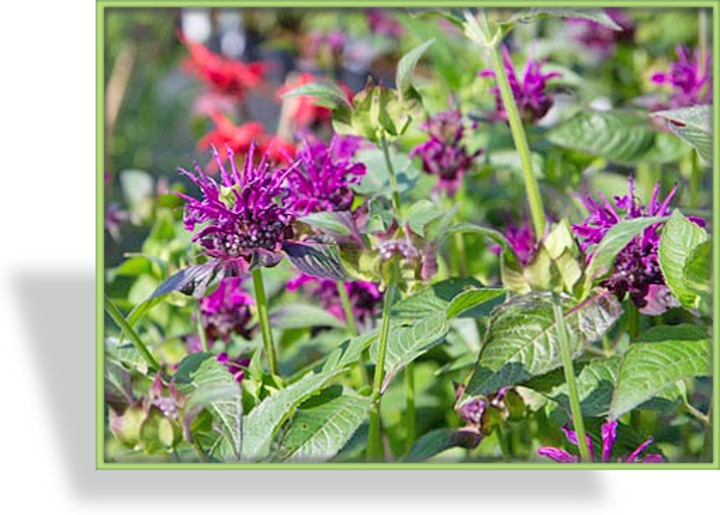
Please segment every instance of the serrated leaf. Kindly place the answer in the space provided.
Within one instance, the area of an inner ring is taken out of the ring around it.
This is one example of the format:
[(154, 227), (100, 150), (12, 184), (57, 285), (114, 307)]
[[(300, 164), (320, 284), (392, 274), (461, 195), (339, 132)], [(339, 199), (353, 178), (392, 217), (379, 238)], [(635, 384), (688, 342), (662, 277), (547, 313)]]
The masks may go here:
[(291, 416), (297, 406), (322, 387), (331, 379), (340, 373), (339, 370), (326, 373), (318, 374), (311, 372), (296, 382), (266, 398), (247, 415), (243, 417), (243, 434), (242, 457), (244, 461), (257, 461), (265, 459), (269, 454), (272, 440), (280, 425)]
[(652, 113), (652, 116), (658, 117), (666, 120), (668, 128), (676, 135), (691, 144), (698, 152), (701, 157), (711, 166), (713, 161), (713, 141), (712, 118), (712, 106), (708, 105), (703, 105), (663, 111)]
[(411, 87), (411, 77), (414, 70), (421, 57), (434, 41), (434, 38), (417, 46), (406, 53), (398, 62), (396, 74), (396, 87), (400, 95), (401, 100), (407, 95)]
[(368, 333), (343, 341), (327, 358), (321, 370), (323, 373), (337, 370), (351, 366), (358, 362), (362, 354), (378, 336), (378, 331), (377, 329)]
[(689, 309), (698, 309), (700, 296), (689, 287), (685, 273), (685, 267), (694, 248), (707, 240), (708, 236), (705, 230), (686, 218), (680, 211), (675, 210), (665, 225), (660, 239), (658, 251), (659, 264), (668, 287), (683, 306)]
[[(436, 345), (442, 342), (450, 327), (443, 313), (429, 316), (409, 326), (391, 325), (387, 346), (385, 364), (385, 375), (382, 390), (384, 390), (395, 375), (407, 365)], [(371, 347), (370, 352), (372, 358), (377, 359), (377, 343)]]
[(292, 419), (289, 427), (283, 435), (276, 457), (278, 461), (291, 462), (321, 462), (331, 460), (350, 439), (363, 421), (371, 405), (370, 398), (360, 396), (348, 388), (337, 386), (325, 389), (317, 396), (312, 398), (301, 405)]
[(188, 429), (195, 418), (206, 408), (211, 415), (215, 426), (222, 437), (222, 440), (216, 451), (220, 460), (227, 462), (239, 461), (241, 457), (242, 435), (242, 393), (239, 385), (227, 368), (220, 364), (212, 353), (197, 353), (186, 357), (179, 365), (175, 377), (175, 383), (180, 391), (188, 396), (185, 406), (184, 425)]
[(337, 281), (348, 279), (349, 276), (342, 264), (338, 247), (335, 243), (288, 242), (287, 241), (283, 243), (283, 250), (287, 255), (292, 264), (305, 274), (322, 278), (331, 279)]
[(708, 309), (712, 301), (712, 287), (711, 278), (712, 256), (712, 241), (708, 240), (694, 247), (689, 256), (685, 264), (683, 272), (687, 289), (698, 296), (706, 305)]
[(306, 96), (318, 99), (323, 106), (332, 107), (339, 105), (351, 106), (346, 94), (337, 84), (326, 82), (312, 82), (300, 86), (283, 94), (282, 98), (290, 98), (300, 96)]
[[(467, 396), (487, 395), (495, 392), (502, 387), (519, 384), (535, 376), (546, 373), (561, 366), (562, 362), (553, 310), (552, 294), (548, 292), (533, 292), (508, 299), (505, 304), (498, 306), (491, 317), (475, 370), (466, 391)], [(614, 324), (622, 313), (622, 307), (613, 295), (604, 292), (592, 296), (577, 306), (569, 296), (563, 296), (563, 306), (572, 357), (579, 356), (587, 343), (601, 338)]]
[(616, 388), (609, 413), (609, 419), (616, 419), (655, 396), (682, 379), (709, 375), (711, 370), (711, 340), (701, 328), (688, 325), (673, 326), (655, 327), (644, 336), (642, 341), (633, 343), (623, 359), (620, 369)]
[(446, 310), (446, 318), (451, 319), (460, 316), (466, 316), (477, 318), (488, 315), (491, 309), (503, 302), (507, 290), (503, 288), (480, 288), (463, 291), (452, 299)]
[(602, 9), (590, 9), (556, 8), (534, 7), (515, 14), (506, 22), (501, 23), (515, 22), (516, 23), (530, 23), (541, 17), (572, 18), (579, 18), (589, 20), (615, 31), (620, 31), (624, 29), (619, 25)]
[(629, 165), (640, 163), (662, 163), (676, 161), (690, 149), (678, 140), (669, 139), (667, 134), (654, 130), (644, 118), (628, 112), (614, 111), (605, 112), (584, 110), (550, 131), (547, 136), (550, 142), (562, 147), (582, 152), (594, 156), (599, 156), (613, 162)]
[(410, 296), (395, 303), (392, 308), (392, 315), (394, 318), (410, 320), (415, 319), (421, 319), (436, 314), (444, 314), (451, 301), (462, 292), (467, 290), (480, 288), (481, 284), (477, 280), (470, 278), (451, 278), (431, 285)]
[[(611, 403), (621, 361), (620, 357), (610, 357), (612, 358), (595, 359), (586, 364), (576, 377), (576, 382), (582, 413), (586, 417), (599, 417), (607, 414)], [(569, 413), (570, 408), (567, 385), (564, 383), (551, 391), (549, 396)]]

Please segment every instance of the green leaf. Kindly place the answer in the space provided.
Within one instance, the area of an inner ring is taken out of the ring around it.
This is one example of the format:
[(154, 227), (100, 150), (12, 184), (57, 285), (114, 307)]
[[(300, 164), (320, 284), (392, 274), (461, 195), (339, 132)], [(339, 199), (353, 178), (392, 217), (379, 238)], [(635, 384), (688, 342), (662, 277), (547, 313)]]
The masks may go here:
[(439, 208), (437, 204), (426, 199), (422, 199), (414, 203), (405, 211), (404, 216), (405, 221), (413, 232), (421, 236), (425, 234), (425, 227), (431, 222), (444, 214), (443, 210)]
[(322, 367), (321, 372), (324, 373), (334, 371), (348, 367), (358, 362), (362, 353), (378, 336), (378, 331), (377, 329), (368, 333), (343, 341), (335, 350), (330, 353)]
[(666, 220), (666, 217), (643, 217), (620, 222), (613, 226), (609, 230), (594, 250), (592, 258), (586, 270), (587, 280), (592, 281), (601, 278), (609, 274), (612, 269), (617, 254), (623, 250), (634, 238), (648, 227)]
[(609, 418), (616, 419), (662, 392), (677, 382), (686, 378), (710, 375), (711, 365), (711, 344), (709, 336), (701, 328), (684, 324), (677, 326), (654, 327), (644, 335), (643, 341), (632, 344), (622, 360), (617, 385), (610, 409)]
[(293, 265), (299, 269), (303, 273), (316, 277), (331, 279), (336, 281), (348, 279), (349, 276), (342, 263), (337, 244), (332, 243), (316, 242), (291, 242), (287, 241), (283, 243), (283, 249)]
[(629, 165), (640, 163), (662, 163), (675, 161), (687, 152), (689, 147), (676, 140), (668, 139), (666, 134), (653, 129), (645, 118), (632, 113), (619, 111), (603, 112), (584, 110), (549, 132), (547, 137), (550, 142), (562, 147), (582, 152), (594, 156), (599, 156), (613, 162)]
[(346, 236), (352, 234), (352, 228), (348, 226), (348, 223), (345, 217), (348, 213), (344, 212), (321, 212), (317, 213), (312, 213), (298, 219), (298, 221), (305, 223), (315, 228), (320, 229), (330, 234)]
[(713, 161), (713, 141), (712, 118), (712, 106), (708, 105), (703, 105), (663, 111), (652, 113), (652, 116), (659, 117), (667, 121), (667, 127), (676, 135), (691, 144), (698, 152), (701, 157), (711, 166)]
[(695, 247), (707, 241), (709, 236), (705, 230), (686, 218), (680, 211), (675, 210), (665, 225), (661, 237), (658, 250), (659, 264), (668, 287), (683, 306), (689, 309), (698, 309), (701, 297), (691, 289), (685, 274), (686, 266)]
[(319, 100), (318, 105), (322, 105), (326, 107), (334, 107), (340, 105), (351, 106), (346, 94), (337, 84), (326, 82), (312, 82), (300, 86), (283, 94), (282, 98), (290, 98), (300, 96), (306, 96), (315, 98)]
[(180, 391), (188, 396), (185, 406), (184, 426), (189, 428), (193, 420), (206, 408), (210, 414), (222, 438), (217, 450), (219, 459), (226, 462), (238, 461), (241, 456), (242, 426), (242, 393), (239, 385), (226, 367), (219, 363), (213, 353), (197, 353), (186, 357), (179, 365), (175, 377), (175, 383)]
[(364, 420), (371, 403), (369, 397), (361, 397), (348, 388), (333, 386), (322, 391), (319, 395), (308, 400), (299, 407), (281, 441), (274, 461), (295, 462), (319, 462), (331, 460), (350, 439)]
[(221, 280), (224, 275), (224, 271), (217, 261), (212, 261), (199, 265), (191, 266), (178, 271), (160, 284), (150, 296), (148, 301), (161, 297), (173, 291), (178, 291), (186, 295), (192, 296), (196, 298), (202, 298), (209, 287)]
[(431, 285), (410, 296), (395, 303), (392, 308), (392, 317), (409, 320), (425, 318), (437, 314), (444, 314), (453, 299), (464, 291), (480, 288), (481, 284), (477, 280), (470, 278), (451, 278)]
[(412, 448), (404, 460), (406, 462), (423, 462), (444, 451), (454, 447), (473, 448), (480, 442), (481, 434), (469, 430), (441, 428), (430, 431), (417, 439)]
[(297, 406), (326, 384), (330, 380), (342, 371), (334, 371), (315, 375), (312, 371), (295, 383), (265, 399), (242, 419), (244, 429), (242, 447), (242, 457), (244, 461), (257, 461), (265, 459), (269, 454), (272, 440), (280, 425), (291, 416)]
[[(616, 383), (621, 360), (620, 357), (594, 359), (586, 364), (576, 377), (576, 381), (582, 414), (586, 417), (596, 417), (605, 416), (608, 412)], [(567, 385), (565, 382), (551, 391), (549, 396), (569, 413), (570, 408)]]
[(288, 303), (280, 306), (271, 313), (271, 319), (274, 327), (282, 329), (294, 329), (312, 327), (330, 327), (345, 328), (346, 324), (321, 307), (302, 303)]
[[(383, 392), (394, 376), (407, 365), (436, 345), (442, 342), (449, 329), (448, 323), (444, 313), (431, 315), (410, 326), (401, 326), (395, 325), (391, 327), (387, 345), (385, 365), (385, 375), (382, 388)], [(377, 356), (377, 343), (371, 347), (370, 354), (374, 360)]]
[(706, 310), (712, 304), (712, 285), (711, 281), (712, 253), (712, 241), (708, 240), (694, 247), (685, 263), (683, 274), (685, 281), (685, 285), (689, 291), (697, 295), (705, 304)]
[(503, 288), (482, 288), (463, 291), (452, 299), (446, 310), (446, 317), (450, 319), (461, 316), (477, 318), (488, 315), (491, 309), (503, 301), (507, 290)]
[(522, 11), (513, 15), (508, 21), (500, 23), (516, 22), (517, 23), (529, 23), (543, 17), (570, 18), (580, 18), (592, 21), (610, 29), (617, 31), (624, 30), (602, 9), (583, 9), (534, 7), (530, 9)]
[[(490, 320), (478, 361), (466, 392), (470, 396), (492, 394), (502, 387), (518, 384), (562, 366), (562, 362), (553, 310), (552, 295), (548, 292), (531, 292), (509, 298), (504, 305), (498, 306)], [(568, 296), (563, 296), (565, 319), (572, 354), (574, 358), (581, 354), (587, 342), (595, 341), (608, 331), (621, 315), (622, 311), (621, 305), (613, 295), (604, 292), (592, 296), (578, 305)]]
[(408, 93), (411, 88), (411, 77), (414, 70), (421, 57), (429, 47), (434, 42), (434, 38), (419, 45), (408, 52), (398, 62), (396, 74), (396, 86), (402, 100)]
[[(357, 151), (354, 161), (364, 163), (367, 171), (359, 184), (353, 184), (352, 188), (358, 195), (373, 196), (383, 195), (391, 199), (392, 190), (383, 153), (380, 148)], [(420, 176), (420, 172), (414, 165), (412, 161), (406, 154), (397, 152), (390, 147), (390, 159), (396, 174), (398, 190), (401, 194), (412, 189)]]

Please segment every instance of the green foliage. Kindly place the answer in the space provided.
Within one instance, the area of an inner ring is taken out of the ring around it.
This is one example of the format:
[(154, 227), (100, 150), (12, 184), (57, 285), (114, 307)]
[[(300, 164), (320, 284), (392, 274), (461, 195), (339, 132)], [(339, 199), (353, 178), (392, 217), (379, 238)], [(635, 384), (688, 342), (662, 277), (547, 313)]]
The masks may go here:
[(652, 115), (667, 120), (667, 127), (675, 134), (692, 145), (709, 166), (712, 166), (713, 158), (712, 106), (704, 105), (656, 112)]

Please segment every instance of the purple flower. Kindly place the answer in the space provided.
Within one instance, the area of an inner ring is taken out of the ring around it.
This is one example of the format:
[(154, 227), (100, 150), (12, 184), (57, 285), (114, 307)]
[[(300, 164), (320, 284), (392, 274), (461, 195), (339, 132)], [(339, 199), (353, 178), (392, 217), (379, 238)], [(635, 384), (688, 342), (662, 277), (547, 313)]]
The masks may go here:
[(122, 224), (130, 219), (130, 215), (127, 211), (122, 209), (119, 205), (112, 203), (107, 206), (105, 210), (104, 223), (105, 229), (116, 242), (120, 239), (120, 228)]
[[(334, 316), (340, 320), (345, 320), (345, 314), (339, 294), (336, 283), (328, 279), (322, 279), (303, 274), (287, 283), (287, 289), (291, 291), (302, 290), (318, 301), (320, 305)], [(372, 318), (380, 312), (383, 295), (375, 284), (371, 282), (356, 281), (344, 283), (355, 318), (360, 324), (367, 324)]]
[[(603, 445), (599, 463), (608, 463), (612, 462), (612, 449), (617, 437), (617, 421), (611, 421), (601, 425), (601, 433)], [(662, 463), (664, 460), (661, 454), (647, 454), (644, 458), (640, 459), (640, 454), (655, 440), (651, 437), (644, 442), (631, 453), (617, 461), (621, 463)], [(564, 463), (575, 463), (579, 461), (579, 457), (570, 453), (563, 449), (555, 447), (542, 447), (537, 450), (539, 455), (547, 457), (557, 462)], [(577, 433), (564, 425), (563, 430), (567, 439), (576, 446), (578, 445)], [(587, 441), (593, 463), (596, 462), (596, 458), (591, 441), (589, 436), (585, 436)]]
[[(533, 229), (526, 219), (518, 225), (509, 222), (504, 229), (503, 233), (509, 245), (522, 265), (525, 266), (532, 262), (539, 248), (539, 244), (536, 240)], [(502, 247), (499, 245), (494, 245), (491, 250), (497, 254), (502, 254)]]
[(402, 25), (391, 15), (389, 10), (380, 8), (367, 8), (365, 11), (368, 25), (372, 33), (387, 36), (396, 39), (402, 35), (403, 31)]
[(296, 168), (288, 177), (290, 193), (288, 201), (298, 216), (324, 211), (350, 211), (355, 196), (350, 186), (359, 182), (366, 172), (365, 165), (351, 161), (360, 143), (360, 138), (349, 136), (334, 136), (329, 144), (319, 140), (306, 139), (302, 148), (298, 150)]
[(233, 376), (237, 383), (241, 383), (244, 378), (245, 369), (249, 366), (251, 359), (246, 357), (237, 357), (232, 360), (226, 352), (220, 352), (216, 358), (217, 362), (224, 365)]
[(211, 294), (201, 299), (199, 303), (203, 326), (205, 329), (209, 345), (218, 340), (229, 341), (232, 334), (236, 334), (246, 339), (250, 339), (255, 328), (251, 323), (252, 316), (251, 307), (254, 303), (252, 296), (242, 288), (243, 278), (231, 277), (221, 280), (216, 290)]
[(427, 173), (439, 177), (435, 188), (444, 191), (450, 196), (454, 195), (460, 185), (463, 175), (471, 168), (474, 158), (481, 154), (481, 149), (470, 155), (462, 142), (464, 127), (462, 123), (462, 116), (459, 110), (449, 110), (437, 114), (422, 125), (422, 129), (431, 137), (428, 141), (416, 147), (410, 152), (410, 156), (420, 156), (423, 163), (423, 170)]
[[(642, 313), (652, 315), (658, 314), (677, 304), (666, 285), (658, 262), (659, 229), (663, 224), (659, 223), (650, 226), (632, 240), (616, 257), (612, 275), (603, 282), (604, 286), (622, 300), (627, 293)], [(587, 195), (582, 201), (591, 214), (580, 224), (573, 224), (572, 229), (580, 241), (580, 247), (586, 254), (588, 263), (593, 255), (592, 247), (598, 244), (612, 227), (621, 221), (645, 217), (666, 216), (670, 213), (669, 204), (676, 191), (676, 186), (661, 203), (658, 197), (660, 185), (655, 185), (650, 202), (646, 207), (638, 204), (635, 194), (633, 180), (629, 177), (629, 195), (614, 197), (614, 205), (603, 194), (598, 194), (600, 202)], [(692, 216), (692, 220), (702, 226), (705, 222)]]
[(635, 31), (635, 27), (631, 19), (622, 9), (616, 8), (605, 8), (605, 13), (618, 25), (623, 29), (619, 31), (613, 30), (589, 19), (579, 18), (572, 18), (567, 20), (572, 27), (571, 34), (573, 38), (589, 50), (602, 59), (612, 56), (615, 52), (617, 43), (624, 42), (632, 42)]
[[(542, 73), (541, 68), (544, 62), (528, 59), (521, 82), (518, 78), (508, 49), (503, 45), (502, 50), (504, 63), (513, 95), (517, 104), (521, 119), (526, 123), (535, 123), (547, 114), (553, 104), (553, 97), (548, 91), (547, 80), (561, 76), (559, 72)], [(491, 89), (496, 99), (496, 111), (495, 115), (498, 119), (507, 120), (507, 116), (500, 93), (500, 89), (496, 86)], [(485, 70), (479, 73), (483, 77), (494, 77), (495, 73), (491, 70)]]
[(221, 184), (206, 175), (196, 162), (194, 174), (180, 169), (201, 190), (202, 198), (198, 199), (178, 193), (186, 201), (184, 219), (186, 230), (193, 231), (197, 223), (205, 225), (191, 238), (203, 247), (206, 254), (230, 266), (234, 275), (240, 275), (256, 265), (275, 266), (281, 259), (280, 253), (284, 241), (292, 236), (292, 227), (296, 214), (289, 200), (288, 190), (284, 185), (285, 179), (295, 171), (293, 167), (281, 171), (271, 167), (266, 154), (255, 164), (254, 159), (255, 144), (252, 144), (246, 157), (242, 172), (237, 169), (231, 148), (227, 148), (231, 170), (229, 174), (216, 148), (212, 149), (213, 157), (221, 173)]
[(686, 47), (678, 46), (676, 52), (678, 60), (671, 65), (669, 72), (654, 73), (651, 78), (656, 84), (669, 85), (673, 91), (669, 100), (669, 106), (673, 108), (684, 107), (701, 104), (712, 104), (712, 93), (711, 56), (708, 51), (704, 63), (700, 62), (700, 56), (697, 50), (691, 55)]

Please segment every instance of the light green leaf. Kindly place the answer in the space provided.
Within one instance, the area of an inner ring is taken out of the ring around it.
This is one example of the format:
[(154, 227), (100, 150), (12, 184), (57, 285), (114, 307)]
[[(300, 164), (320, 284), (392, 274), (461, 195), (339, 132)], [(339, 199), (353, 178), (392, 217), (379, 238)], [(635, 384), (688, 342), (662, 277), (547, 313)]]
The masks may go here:
[(417, 64), (424, 53), (435, 40), (431, 39), (408, 51), (398, 62), (396, 74), (396, 87), (399, 93), (401, 101), (406, 94), (407, 94), (411, 87), (411, 76)]
[[(519, 384), (535, 376), (544, 374), (561, 366), (562, 362), (553, 310), (552, 294), (548, 292), (532, 292), (510, 298), (502, 305), (498, 306), (491, 317), (476, 367), (466, 392), (467, 396), (487, 395), (495, 392), (502, 387)], [(603, 292), (592, 296), (578, 305), (568, 296), (563, 296), (563, 305), (572, 357), (579, 356), (587, 343), (601, 338), (614, 324), (622, 313), (622, 307), (613, 295)]]
[(524, 23), (529, 23), (534, 21), (539, 18), (546, 17), (569, 18), (580, 18), (592, 21), (610, 29), (617, 31), (624, 30), (602, 9), (585, 9), (563, 8), (534, 7), (515, 14), (508, 20), (509, 22)]
[(705, 305), (706, 311), (712, 303), (712, 288), (711, 279), (712, 257), (712, 240), (708, 240), (694, 247), (686, 261), (683, 273), (687, 289), (699, 297)]
[(324, 309), (318, 306), (300, 303), (288, 303), (280, 306), (271, 313), (271, 319), (274, 326), (283, 329), (294, 329), (312, 327), (333, 327), (342, 328), (347, 327), (345, 323), (334, 316)]
[(712, 118), (712, 106), (708, 105), (701, 105), (652, 113), (652, 116), (663, 118), (667, 121), (667, 127), (676, 135), (691, 144), (698, 152), (701, 157), (711, 166), (713, 161), (713, 141)]
[(477, 280), (470, 278), (451, 278), (431, 285), (410, 296), (395, 303), (392, 307), (392, 317), (406, 320), (421, 319), (437, 314), (444, 314), (450, 303), (455, 297), (464, 291), (480, 288), (481, 284)]
[(477, 318), (488, 315), (491, 309), (503, 301), (507, 290), (503, 288), (481, 288), (467, 290), (462, 292), (453, 298), (446, 310), (446, 318), (451, 319), (462, 315)]
[(340, 87), (333, 83), (327, 82), (312, 82), (300, 86), (283, 94), (282, 98), (290, 98), (300, 96), (305, 96), (312, 97), (319, 100), (318, 105), (322, 105), (328, 107), (334, 107), (338, 105), (350, 106), (346, 93)]
[(291, 421), (289, 427), (282, 437), (275, 461), (296, 462), (319, 462), (331, 460), (350, 439), (365, 418), (371, 403), (369, 398), (360, 396), (351, 390), (340, 386), (335, 386), (326, 389), (300, 406)]
[(708, 240), (708, 236), (705, 230), (686, 218), (680, 211), (675, 210), (665, 225), (661, 237), (658, 250), (659, 264), (668, 287), (683, 306), (689, 309), (695, 309), (699, 308), (700, 296), (689, 286), (685, 272), (685, 268), (695, 247)]
[(312, 371), (295, 383), (266, 398), (247, 415), (243, 419), (242, 461), (257, 461), (265, 459), (269, 453), (272, 440), (280, 425), (291, 416), (297, 406), (322, 387), (331, 379), (342, 371), (334, 371), (315, 375)]
[[(384, 195), (391, 199), (392, 190), (383, 153), (378, 147), (377, 149), (358, 150), (355, 156), (355, 162), (360, 162), (366, 165), (366, 173), (359, 184), (353, 184), (352, 189), (360, 195), (373, 196)], [(391, 147), (390, 152), (390, 159), (396, 174), (398, 190), (401, 194), (413, 188), (420, 175), (419, 169), (415, 167), (412, 161), (406, 154), (397, 152)]]
[(348, 367), (358, 362), (362, 353), (378, 336), (378, 329), (344, 341), (335, 350), (330, 353), (322, 367), (321, 372), (324, 373), (334, 371)]
[(317, 213), (312, 213), (298, 219), (298, 221), (302, 222), (331, 234), (346, 236), (352, 234), (352, 229), (348, 226), (347, 219), (344, 217), (349, 213), (341, 212), (321, 212)]
[(662, 392), (682, 379), (709, 375), (711, 368), (711, 344), (709, 336), (700, 327), (685, 325), (656, 327), (647, 332), (643, 337), (643, 341), (633, 343), (623, 359), (620, 369), (616, 388), (609, 414), (610, 419), (616, 419)]

